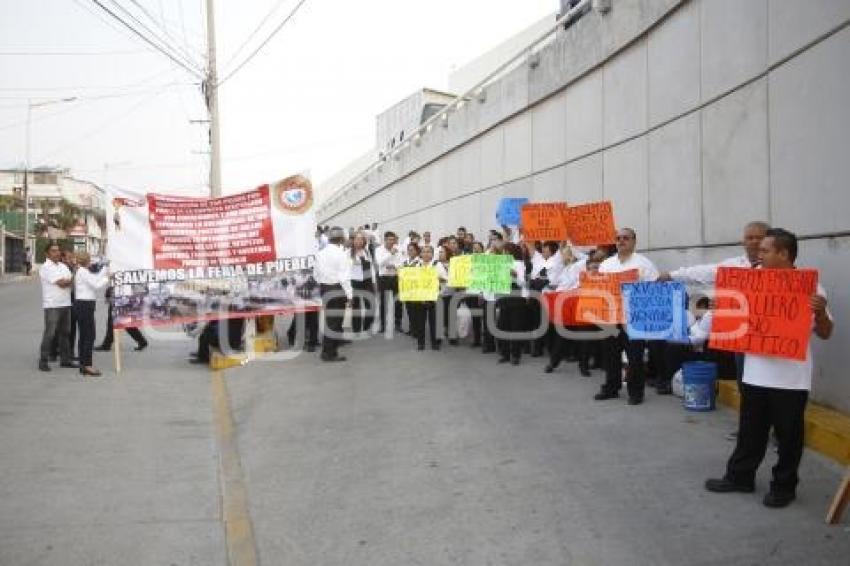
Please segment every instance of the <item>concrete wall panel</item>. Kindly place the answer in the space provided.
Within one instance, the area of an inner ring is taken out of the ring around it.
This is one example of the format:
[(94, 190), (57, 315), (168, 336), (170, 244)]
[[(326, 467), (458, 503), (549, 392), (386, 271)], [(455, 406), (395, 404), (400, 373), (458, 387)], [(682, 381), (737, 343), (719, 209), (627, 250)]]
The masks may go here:
[(649, 141), (649, 245), (653, 247), (684, 246), (698, 245), (702, 243), (700, 149), (700, 123), (698, 114), (691, 114), (650, 133)]
[(847, 67), (850, 56), (850, 27), (845, 29), (777, 69), (769, 78), (771, 149), (771, 205), (773, 222), (802, 234), (812, 234), (844, 230), (848, 227), (850, 164), (850, 123), (850, 73), (838, 71)]
[(531, 191), (528, 197), (534, 201), (555, 201), (566, 200), (566, 166), (561, 166), (543, 172), (537, 173), (532, 179)]
[(703, 142), (703, 195), (704, 203), (703, 216), (706, 243), (734, 242), (739, 239), (742, 226), (752, 220), (769, 220), (769, 177), (767, 115), (767, 81), (763, 79), (721, 99), (702, 112)]
[(536, 106), (531, 110), (532, 122), (532, 148), (533, 152), (532, 167), (535, 172), (564, 162), (565, 153), (565, 106), (566, 96), (563, 92), (553, 97), (547, 99)]
[(604, 144), (611, 145), (642, 132), (647, 128), (647, 50), (645, 39), (641, 39), (614, 58), (605, 63), (603, 72), (604, 80)]
[(661, 24), (648, 39), (648, 88), (649, 124), (653, 126), (689, 110), (700, 102), (700, 77), (699, 2), (690, 2), (677, 11)]
[(566, 137), (566, 158), (571, 159), (599, 149), (603, 142), (603, 74), (601, 70), (593, 72), (582, 78), (568, 88), (566, 92), (566, 119), (565, 123)]
[(850, 0), (809, 0), (802, 2), (795, 0), (768, 0), (769, 6), (769, 61), (773, 64), (793, 53), (850, 18)]
[(612, 201), (616, 224), (621, 227), (628, 226), (636, 230), (642, 247), (648, 242), (649, 225), (648, 220), (649, 202), (648, 179), (648, 145), (646, 137), (641, 137), (605, 151), (603, 156), (604, 170), (604, 178), (603, 199)]
[(531, 174), (532, 169), (532, 150), (531, 143), (532, 139), (531, 120), (530, 114), (524, 113), (513, 118), (504, 125), (504, 174), (507, 181)]
[(740, 84), (765, 70), (767, 66), (767, 0), (700, 0), (701, 9), (702, 81), (702, 100), (708, 100)]
[(480, 175), (482, 187), (490, 187), (495, 186), (501, 183), (505, 180), (504, 173), (504, 128), (498, 127), (483, 135), (480, 139), (481, 141), (481, 173)]
[(603, 168), (604, 162), (602, 153), (597, 153), (566, 165), (566, 179), (565, 188), (561, 190), (565, 199), (571, 204), (578, 204), (603, 200)]

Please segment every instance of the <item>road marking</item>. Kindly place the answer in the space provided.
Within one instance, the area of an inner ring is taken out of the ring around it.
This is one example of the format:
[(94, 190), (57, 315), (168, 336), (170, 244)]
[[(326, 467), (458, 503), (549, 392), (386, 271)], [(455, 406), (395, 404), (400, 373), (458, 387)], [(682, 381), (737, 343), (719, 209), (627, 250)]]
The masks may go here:
[(222, 510), (222, 520), (224, 524), (229, 566), (254, 566), (258, 564), (254, 535), (249, 513), (247, 492), (240, 460), (235, 442), (234, 427), (227, 385), (222, 370), (212, 371), (211, 388), (216, 439), (219, 449), (219, 476)]

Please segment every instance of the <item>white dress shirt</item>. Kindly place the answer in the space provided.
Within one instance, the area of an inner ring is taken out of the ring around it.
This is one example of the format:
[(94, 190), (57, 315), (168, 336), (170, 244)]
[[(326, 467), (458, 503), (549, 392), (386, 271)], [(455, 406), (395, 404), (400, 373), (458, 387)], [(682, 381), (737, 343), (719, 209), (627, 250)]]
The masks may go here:
[(378, 265), (378, 270), (379, 276), (393, 276), (397, 275), (397, 270), (403, 260), (401, 252), (396, 248), (395, 252), (388, 251), (385, 246), (382, 245), (375, 249), (375, 260)]
[(314, 270), (314, 275), (318, 283), (322, 285), (340, 285), (343, 289), (348, 299), (352, 299), (351, 272), (351, 264), (350, 255), (338, 244), (328, 244), (325, 248), (319, 251), (316, 257), (316, 264)]
[(108, 285), (108, 277), (103, 269), (97, 273), (93, 273), (87, 268), (80, 267), (76, 272), (74, 277), (75, 297), (76, 301), (95, 301), (97, 298), (97, 293)]
[(45, 262), (41, 267), (39, 272), (42, 288), (42, 300), (43, 308), (59, 308), (71, 306), (71, 287), (61, 288), (55, 283), (63, 279), (72, 279), (73, 275), (67, 265), (61, 262), (54, 262), (47, 258)]
[(552, 256), (545, 260), (545, 268), (547, 273), (546, 277), (548, 280), (550, 285), (554, 284), (559, 278), (565, 267), (563, 258), (559, 252), (555, 252)]
[(635, 269), (639, 270), (639, 281), (657, 281), (659, 273), (656, 267), (649, 259), (642, 255), (635, 252), (630, 255), (625, 261), (621, 261), (619, 255), (615, 255), (604, 260), (599, 267), (599, 273), (618, 273)]
[(580, 273), (586, 271), (587, 258), (574, 262), (562, 269), (557, 280), (553, 281), (550, 278), (550, 283), (554, 284), (557, 291), (568, 291), (578, 288), (580, 283)]
[(364, 261), (371, 263), (372, 259), (371, 255), (369, 252), (367, 247), (358, 251), (351, 260), (351, 280), (358, 281), (372, 281), (372, 268), (364, 271), (363, 264)]
[(742, 255), (724, 260), (716, 264), (706, 264), (688, 267), (683, 267), (673, 271), (669, 274), (674, 281), (679, 281), (688, 284), (697, 284), (710, 286), (715, 283), (717, 271), (719, 267), (738, 267), (751, 268), (755, 267), (746, 255)]

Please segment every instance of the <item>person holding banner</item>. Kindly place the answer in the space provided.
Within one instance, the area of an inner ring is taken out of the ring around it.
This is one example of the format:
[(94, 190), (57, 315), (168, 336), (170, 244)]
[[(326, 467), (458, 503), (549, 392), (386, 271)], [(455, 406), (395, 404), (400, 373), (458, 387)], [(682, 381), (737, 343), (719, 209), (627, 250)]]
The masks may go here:
[(374, 258), (378, 266), (378, 284), (380, 308), (380, 317), (379, 332), (383, 334), (386, 330), (388, 311), (391, 311), (396, 329), (400, 329), (402, 316), (401, 305), (397, 300), (398, 290), (398, 281), (397, 270), (401, 266), (403, 258), (397, 244), (397, 235), (391, 231), (387, 231), (384, 235), (384, 243), (375, 250)]
[[(554, 241), (547, 241), (542, 244), (540, 251), (529, 249), (531, 256), (531, 267), (529, 281), (529, 286), (532, 291), (541, 292), (557, 281), (564, 266), (564, 262), (559, 252), (559, 244)], [(544, 309), (539, 299), (533, 297), (529, 300), (530, 328), (536, 328), (540, 326), (545, 315)], [(534, 340), (531, 353), (532, 357), (541, 357), (548, 346), (551, 351), (551, 343), (554, 330), (550, 327), (546, 334)]]
[(325, 333), (322, 340), (322, 348), (321, 359), (326, 362), (340, 362), (346, 359), (338, 354), (339, 344), (343, 341), (342, 336), (343, 317), (346, 304), (352, 300), (351, 269), (351, 261), (349, 256), (343, 248), (345, 240), (345, 233), (341, 227), (333, 227), (329, 233), (329, 244), (317, 254), (314, 273), (316, 279), (320, 286), (325, 320)]
[[(412, 241), (406, 245), (406, 255), (401, 267), (422, 267), (422, 261), (420, 258), (421, 249), (416, 241)], [(408, 329), (407, 334), (411, 336), (415, 337), (414, 330), (414, 319), (419, 313), (417, 311), (420, 305), (417, 303), (405, 302), (401, 302), (403, 312), (407, 319), (408, 323)], [(416, 238), (418, 241), (418, 236), (415, 232), (411, 232)]]
[[(628, 404), (639, 405), (644, 401), (645, 377), (644, 351), (647, 346), (647, 341), (629, 339), (622, 325), (616, 327), (616, 335), (606, 338), (604, 343), (606, 380), (599, 393), (594, 396), (595, 401), (617, 398), (622, 385), (622, 353), (624, 349), (628, 360)], [(637, 240), (636, 232), (630, 228), (621, 228), (616, 235), (616, 253), (602, 262), (599, 268), (599, 273), (620, 273), (637, 269), (639, 281), (656, 281), (660, 272), (649, 259), (635, 251)], [(658, 347), (654, 342), (650, 347)]]
[(98, 292), (107, 286), (109, 280), (104, 270), (92, 271), (90, 255), (86, 252), (81, 252), (76, 255), (78, 268), (74, 276), (75, 294), (74, 306), (79, 327), (78, 347), (80, 362), (80, 373), (87, 376), (100, 376), (101, 372), (93, 368), (93, 351), (95, 339), (95, 310)]
[(375, 294), (373, 258), (368, 246), (367, 234), (363, 230), (356, 232), (351, 242), (350, 254), (352, 263), (351, 272), (351, 282), (353, 291), (352, 308), (352, 318), (351, 323), (353, 332), (357, 334), (362, 331), (369, 332), (374, 318), (375, 306), (373, 300)]
[[(765, 455), (772, 426), (778, 442), (778, 460), (772, 471), (773, 479), (762, 503), (769, 508), (786, 508), (796, 497), (796, 488), (799, 481), (798, 470), (804, 448), (804, 416), (812, 381), (813, 363), (810, 344), (804, 360), (749, 353), (745, 355), (741, 403), (739, 418), (739, 432), (735, 449), (728, 461), (725, 475), (719, 479), (708, 479), (704, 487), (711, 492), (753, 492), (755, 488), (755, 475)], [(798, 251), (797, 235), (783, 229), (769, 229), (760, 245), (760, 264), (764, 269), (794, 270)], [(827, 307), (826, 293), (819, 283), (816, 293), (810, 297), (808, 306), (812, 314), (812, 333), (825, 341), (831, 337), (834, 327), (833, 319)]]
[[(407, 304), (413, 315), (411, 322), (413, 334), (417, 340), (418, 350), (425, 350), (426, 324), (428, 328), (428, 334), (431, 350), (440, 350), (440, 343), (437, 337), (436, 326), (436, 301), (408, 302)], [(436, 269), (441, 293), (446, 285), (448, 278), (448, 272), (445, 266), (438, 261), (434, 260), (434, 250), (432, 246), (426, 245), (420, 249), (419, 266), (432, 267)]]

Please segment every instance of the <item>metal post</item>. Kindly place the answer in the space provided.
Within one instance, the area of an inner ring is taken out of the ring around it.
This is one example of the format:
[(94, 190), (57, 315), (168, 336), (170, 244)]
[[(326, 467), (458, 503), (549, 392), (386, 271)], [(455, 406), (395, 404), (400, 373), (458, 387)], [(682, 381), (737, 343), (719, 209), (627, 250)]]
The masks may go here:
[(221, 196), (220, 144), (220, 136), (218, 102), (218, 84), (213, 0), (206, 0), (207, 32), (208, 66), (206, 84), (206, 94), (210, 123), (209, 127), (210, 159), (210, 196), (215, 197)]
[(28, 239), (29, 233), (29, 206), (28, 183), (28, 173), (30, 158), (30, 130), (32, 103), (30, 99), (27, 100), (27, 108), (25, 148), (24, 180), (23, 187), (24, 211), (23, 228), (23, 244), (26, 254), (26, 248), (29, 247)]

